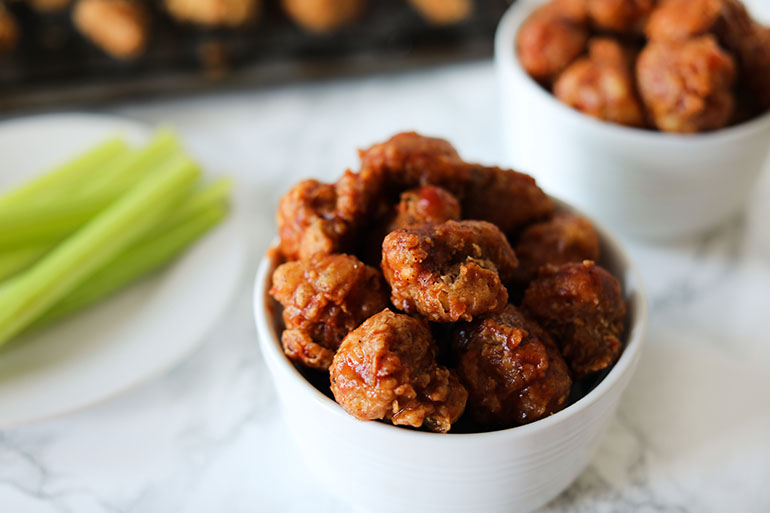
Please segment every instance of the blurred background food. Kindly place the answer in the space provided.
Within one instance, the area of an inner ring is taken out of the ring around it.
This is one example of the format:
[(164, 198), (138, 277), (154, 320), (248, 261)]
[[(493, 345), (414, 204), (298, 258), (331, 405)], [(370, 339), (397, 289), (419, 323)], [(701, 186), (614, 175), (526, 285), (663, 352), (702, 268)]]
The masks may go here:
[(6, 8), (3, 4), (0, 4), (0, 52), (7, 52), (13, 50), (16, 46), (19, 35), (19, 31), (17, 22), (15, 18)]
[(94, 103), (141, 95), (207, 90), (215, 87), (257, 85), (329, 76), (393, 70), (491, 56), (495, 26), (511, 0), (66, 0), (8, 0), (0, 3), (0, 106), (4, 110)]
[(516, 44), (519, 61), (529, 75), (563, 102), (584, 113), (599, 119), (629, 126), (655, 129), (667, 132), (692, 133), (715, 130), (756, 117), (770, 109), (770, 30), (753, 19), (740, 0), (551, 0), (533, 13), (519, 31)]
[(409, 0), (410, 3), (423, 15), (425, 19), (431, 23), (439, 25), (448, 25), (461, 22), (471, 16), (473, 8), (474, 0)]
[(78, 0), (73, 10), (72, 18), (75, 27), (85, 38), (111, 56), (120, 59), (127, 59), (136, 58), (144, 52), (149, 35), (149, 17), (145, 8), (141, 3), (130, 0)]
[(179, 21), (212, 27), (220, 26), (225, 27), (235, 27), (242, 26), (254, 20), (258, 14), (261, 5), (260, 0), (164, 0), (165, 7), (172, 17)]
[(282, 0), (282, 4), (286, 12), (294, 22), (309, 31), (322, 33), (336, 30), (345, 25), (354, 21), (361, 13), (364, 6), (364, 0)]

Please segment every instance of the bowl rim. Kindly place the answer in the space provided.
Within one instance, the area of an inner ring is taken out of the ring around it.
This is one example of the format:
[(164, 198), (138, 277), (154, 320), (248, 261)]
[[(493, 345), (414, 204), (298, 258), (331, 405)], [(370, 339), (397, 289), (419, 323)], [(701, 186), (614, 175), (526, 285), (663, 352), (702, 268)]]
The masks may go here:
[(271, 372), (274, 385), (278, 379), (273, 370), (278, 370), (306, 393), (307, 399), (321, 405), (326, 412), (351, 426), (370, 430), (373, 437), (378, 434), (411, 439), (454, 440), (464, 444), (475, 440), (516, 439), (553, 428), (580, 414), (607, 395), (628, 374), (633, 374), (641, 352), (648, 322), (648, 312), (647, 297), (639, 270), (618, 238), (601, 225), (575, 208), (557, 198), (552, 197), (558, 210), (564, 210), (576, 213), (591, 220), (599, 234), (602, 244), (611, 248), (617, 259), (623, 275), (627, 297), (634, 297), (629, 313), (633, 322), (628, 331), (626, 345), (619, 359), (608, 373), (589, 393), (560, 411), (545, 418), (525, 425), (482, 433), (437, 433), (406, 429), (382, 422), (359, 421), (344, 411), (340, 405), (315, 388), (284, 355), (279, 338), (273, 329), (269, 313), (267, 287), (274, 264), (269, 249), (260, 262), (255, 279), (253, 297), (253, 309), (261, 351)]
[[(617, 139), (628, 144), (654, 144), (664, 146), (675, 146), (682, 149), (693, 150), (695, 146), (719, 144), (728, 144), (738, 139), (742, 139), (767, 130), (770, 125), (770, 110), (748, 121), (713, 131), (694, 134), (680, 134), (630, 127), (594, 118), (568, 106), (560, 101), (552, 94), (537, 83), (522, 67), (515, 50), (515, 40), (521, 25), (534, 10), (550, 0), (519, 0), (511, 5), (500, 20), (495, 34), (494, 49), (494, 60), (498, 72), (510, 75), (526, 88), (527, 94), (533, 95), (567, 122), (579, 125), (581, 129), (592, 131), (598, 136)], [(501, 89), (500, 94), (505, 94)]]

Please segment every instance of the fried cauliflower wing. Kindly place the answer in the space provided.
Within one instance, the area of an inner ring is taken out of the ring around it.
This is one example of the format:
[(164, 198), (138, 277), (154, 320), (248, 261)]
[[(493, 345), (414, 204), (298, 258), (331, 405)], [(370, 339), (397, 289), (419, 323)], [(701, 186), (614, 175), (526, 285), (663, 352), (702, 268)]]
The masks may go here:
[(453, 343), (459, 350), (457, 374), (469, 393), (467, 408), (475, 421), (482, 425), (508, 427), (529, 423), (554, 413), (566, 406), (572, 383), (566, 364), (549, 335), (539, 326), (513, 305), (508, 305), (504, 311), (495, 315), (475, 320), (469, 324), (457, 323), (453, 337)]
[(516, 37), (516, 51), (521, 65), (530, 76), (539, 82), (548, 85), (573, 61), (584, 52), (589, 36), (587, 17), (584, 6), (575, 7), (576, 2), (551, 2), (537, 9), (522, 25)]
[(464, 219), (481, 220), (495, 224), (504, 234), (510, 234), (535, 221), (545, 218), (553, 212), (553, 203), (531, 176), (511, 170), (475, 165), (468, 170), (468, 180), (462, 193), (462, 210)]
[(344, 339), (333, 359), (330, 369), (331, 389), (336, 400), (346, 412), (361, 420), (383, 419), (393, 423), (443, 433), (447, 432), (463, 413), (468, 394), (454, 372), (436, 362), (436, 346), (426, 323), (402, 314), (397, 314), (386, 309), (367, 320)]
[(498, 312), (505, 308), (508, 297), (505, 283), (510, 280), (517, 263), (516, 257), (506, 238), (496, 226), (482, 221), (448, 221), (439, 225), (423, 225), (400, 229), (390, 233), (383, 243), (382, 266), (384, 275), (392, 290), (391, 299), (396, 307), (408, 313), (416, 313), (429, 320), (437, 322), (471, 321), (475, 316)]
[(724, 6), (724, 0), (662, 0), (659, 5), (650, 16), (645, 31), (646, 36), (651, 40), (686, 40), (696, 36), (703, 35), (713, 30), (722, 13)]
[(379, 271), (362, 263), (352, 256), (340, 254), (328, 255), (318, 255), (308, 260), (284, 263), (274, 271), (272, 288), (269, 293), (284, 307), (282, 312), (285, 328), (282, 337), (284, 351), (291, 360), (312, 368), (327, 369), (337, 348), (344, 337), (366, 319), (386, 307), (388, 303), (386, 288)]
[(645, 125), (645, 116), (635, 88), (633, 72), (633, 60), (628, 51), (616, 41), (608, 38), (594, 38), (589, 43), (589, 55), (575, 61), (559, 76), (554, 85), (554, 95), (564, 103), (595, 118), (633, 127), (641, 127)]
[(729, 123), (734, 111), (735, 101), (733, 89), (736, 79), (736, 65), (732, 56), (720, 48), (713, 36), (707, 35), (682, 41), (650, 41), (638, 57), (636, 70), (640, 94), (653, 122), (660, 130), (668, 132), (691, 133), (720, 129)]
[(600, 254), (599, 237), (592, 223), (583, 217), (567, 213), (557, 213), (549, 220), (531, 225), (520, 234), (514, 248), (519, 264), (515, 272), (517, 283), (527, 283), (536, 277), (539, 269), (548, 264), (556, 265), (587, 260), (598, 261)]
[(352, 225), (338, 212), (338, 199), (337, 186), (310, 179), (302, 181), (293, 187), (280, 201), (277, 213), (277, 221), (280, 240), (280, 249), (286, 259), (291, 260), (310, 257), (317, 254), (330, 254), (347, 250), (352, 236)]
[(570, 263), (559, 266), (548, 266), (540, 271), (540, 276), (530, 284), (524, 295), (523, 308), (554, 338), (573, 374), (578, 379), (611, 366), (617, 361), (622, 350), (622, 343), (619, 337), (623, 333), (626, 306), (619, 281), (604, 269), (593, 262), (587, 260), (581, 263)]
[(395, 209), (395, 215), (387, 228), (388, 233), (398, 229), (421, 224), (439, 224), (449, 220), (459, 220), (461, 215), (459, 202), (453, 195), (444, 189), (436, 186), (428, 185), (408, 190), (401, 194), (400, 200)]
[(656, 5), (656, 0), (586, 0), (588, 13), (592, 24), (600, 30), (621, 33), (641, 33), (649, 17)]

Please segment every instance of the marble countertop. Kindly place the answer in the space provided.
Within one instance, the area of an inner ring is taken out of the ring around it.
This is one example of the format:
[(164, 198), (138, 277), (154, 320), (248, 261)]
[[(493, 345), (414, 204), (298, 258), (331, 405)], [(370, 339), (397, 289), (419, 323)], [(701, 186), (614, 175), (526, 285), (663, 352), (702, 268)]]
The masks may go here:
[[(448, 137), (468, 159), (505, 164), (492, 64), (486, 62), (400, 75), (374, 77), (168, 101), (114, 106), (103, 111), (151, 123), (172, 124), (209, 161), (236, 175), (250, 215), (250, 263), (232, 307), (198, 350), (171, 372), (109, 402), (61, 418), (0, 433), (0, 511), (12, 513), (123, 513), (228, 511), (345, 512), (355, 509), (327, 495), (305, 470), (280, 417), (275, 393), (258, 348), (250, 311), (250, 288), (257, 261), (273, 233), (273, 213), (280, 192), (302, 176), (334, 178), (357, 161), (354, 149), (408, 128)], [(548, 513), (609, 512), (770, 512), (770, 335), (766, 329), (770, 306), (770, 175), (766, 173), (746, 214), (701, 237), (666, 246), (626, 241), (645, 278), (651, 305), (650, 329), (642, 361), (601, 446), (588, 468), (565, 493), (543, 510)]]

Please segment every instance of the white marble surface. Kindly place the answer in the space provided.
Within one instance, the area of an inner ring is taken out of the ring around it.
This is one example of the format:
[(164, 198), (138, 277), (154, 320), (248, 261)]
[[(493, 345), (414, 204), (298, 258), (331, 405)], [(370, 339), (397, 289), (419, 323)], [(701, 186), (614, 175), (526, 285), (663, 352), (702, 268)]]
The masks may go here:
[[(356, 162), (354, 148), (383, 138), (398, 130), (412, 128), (450, 138), (467, 158), (498, 164), (506, 161), (498, 131), (495, 78), (490, 64), (483, 63), (398, 76), (369, 78), (180, 100), (118, 106), (105, 110), (151, 123), (171, 123), (212, 161), (236, 175), (251, 210), (251, 265), (228, 314), (195, 354), (166, 375), (103, 405), (52, 421), (0, 432), (0, 512), (148, 513), (152, 512), (353, 511), (352, 507), (327, 496), (306, 473), (282, 423), (273, 388), (257, 347), (250, 312), (249, 294), (251, 274), (273, 231), (272, 214), (280, 192), (300, 176), (333, 177)], [(566, 493), (544, 509), (549, 512), (770, 512), (770, 336), (766, 329), (770, 305), (770, 179), (766, 175), (748, 214), (703, 237), (663, 247), (631, 242), (629, 247), (641, 268), (650, 294), (651, 322), (644, 358), (602, 445), (589, 467)]]

